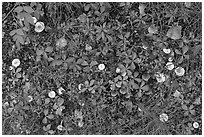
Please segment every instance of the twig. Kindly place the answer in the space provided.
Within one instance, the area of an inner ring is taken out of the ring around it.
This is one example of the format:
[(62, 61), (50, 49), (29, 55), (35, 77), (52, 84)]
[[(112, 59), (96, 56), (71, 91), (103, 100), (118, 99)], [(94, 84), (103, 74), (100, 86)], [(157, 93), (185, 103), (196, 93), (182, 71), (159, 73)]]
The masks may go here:
[(17, 5), (17, 1), (14, 6), (3, 19), (2, 21), (4, 21), (8, 16), (15, 8)]

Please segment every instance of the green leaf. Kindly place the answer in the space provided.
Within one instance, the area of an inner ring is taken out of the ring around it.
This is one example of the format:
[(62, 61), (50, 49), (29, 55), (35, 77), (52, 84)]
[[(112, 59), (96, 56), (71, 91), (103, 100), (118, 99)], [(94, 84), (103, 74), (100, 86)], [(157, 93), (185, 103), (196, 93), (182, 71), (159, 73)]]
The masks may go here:
[(61, 117), (62, 113), (62, 109), (59, 107), (56, 111), (56, 115), (60, 115)]
[(147, 85), (146, 85), (141, 88), (141, 89), (145, 91), (148, 91), (149, 90), (149, 86)]
[(139, 89), (139, 85), (137, 84), (132, 80), (131, 82), (130, 80), (130, 83), (134, 90), (135, 89)]
[(47, 52), (52, 52), (53, 51), (53, 47), (49, 46), (44, 50)]
[(24, 6), (23, 9), (28, 13), (33, 13), (35, 11), (29, 6)]
[(20, 72), (20, 71), (23, 69), (19, 67), (18, 69), (17, 67), (16, 73)]
[(44, 51), (40, 49), (37, 48), (36, 53), (38, 56), (42, 55)]
[(72, 63), (75, 59), (74, 57), (67, 57), (69, 58), (65, 61), (68, 63)]
[(45, 105), (49, 104), (50, 100), (50, 98), (46, 98), (45, 101)]
[(16, 78), (21, 78), (21, 74), (19, 73), (17, 73), (16, 76)]
[(182, 49), (184, 55), (189, 49), (189, 47), (188, 46), (184, 46)]
[(87, 89), (88, 88), (83, 88), (82, 91), (81, 89), (79, 93), (82, 93), (86, 91)]
[(188, 107), (187, 106), (183, 104), (182, 107), (184, 110), (188, 110)]
[(25, 14), (25, 18), (27, 22), (33, 25), (35, 25), (34, 22), (34, 20), (30, 14), (26, 13)]
[(15, 35), (17, 32), (16, 28), (15, 30), (13, 30), (9, 33), (11, 37), (12, 36)]
[(47, 122), (47, 118), (45, 116), (42, 121), (45, 125)]
[(91, 80), (89, 85), (92, 86), (94, 84), (95, 80)]
[(20, 19), (24, 19), (26, 12), (20, 12), (18, 15), (19, 20)]
[(85, 11), (88, 11), (90, 7), (90, 4), (87, 4), (84, 8)]
[(55, 60), (52, 62), (56, 65), (60, 65), (64, 62), (61, 60)]
[(46, 116), (47, 118), (52, 119), (54, 118), (54, 115), (52, 114), (48, 114), (50, 115)]
[(84, 62), (80, 64), (83, 66), (85, 66), (89, 65), (87, 61), (82, 61)]
[(18, 35), (22, 35), (23, 37), (24, 33), (22, 29), (17, 29), (16, 32)]
[(13, 36), (14, 41), (16, 41), (24, 45), (24, 38), (22, 36), (15, 34), (17, 35)]
[(64, 103), (64, 99), (62, 98), (58, 98), (57, 103), (58, 106), (60, 106)]
[(23, 7), (21, 6), (19, 6), (15, 8), (13, 12), (21, 13), (19, 12), (23, 11)]
[(45, 52), (43, 52), (43, 58), (47, 60), (48, 58), (47, 53)]
[(49, 110), (47, 109), (44, 110), (44, 115), (46, 116), (48, 114)]
[(96, 61), (91, 61), (90, 65), (91, 67), (97, 65), (99, 63)]

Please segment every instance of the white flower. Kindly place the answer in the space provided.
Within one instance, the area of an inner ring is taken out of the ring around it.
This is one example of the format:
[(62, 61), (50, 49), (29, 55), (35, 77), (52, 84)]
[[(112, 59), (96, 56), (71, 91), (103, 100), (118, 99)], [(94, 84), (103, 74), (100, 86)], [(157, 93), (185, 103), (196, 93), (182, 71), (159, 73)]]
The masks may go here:
[(171, 49), (167, 49), (165, 48), (163, 49), (164, 53), (169, 54), (171, 51)]
[(43, 31), (45, 27), (44, 23), (42, 22), (37, 22), (35, 25), (35, 31), (38, 32), (38, 33)]
[(33, 101), (33, 97), (32, 96), (28, 96), (28, 102), (29, 102)]
[(58, 49), (64, 48), (67, 44), (67, 40), (63, 37), (61, 38), (57, 41), (56, 45)]
[(165, 81), (166, 79), (165, 75), (162, 73), (158, 73), (154, 76), (156, 76), (157, 81), (161, 83)]
[(168, 115), (164, 113), (163, 113), (158, 117), (160, 117), (160, 121), (164, 122), (168, 121)]
[(177, 67), (175, 70), (176, 75), (179, 76), (183, 76), (185, 72), (184, 68), (180, 67)]
[(34, 24), (38, 21), (37, 20), (34, 16), (33, 18), (32, 16)]
[(51, 98), (55, 98), (56, 94), (54, 91), (50, 91), (48, 94), (49, 97)]
[(172, 62), (168, 62), (166, 65), (166, 68), (169, 70), (173, 70), (174, 68), (174, 64)]
[(99, 70), (104, 70), (105, 69), (105, 65), (103, 64), (99, 64), (99, 67), (98, 65)]
[(120, 71), (120, 68), (116, 68), (116, 73), (120, 73), (121, 69)]
[(87, 44), (86, 45), (85, 50), (90, 51), (92, 50), (92, 46), (91, 46)]
[(198, 122), (194, 122), (193, 125), (194, 128), (199, 128), (199, 123)]
[(12, 62), (12, 66), (17, 67), (20, 65), (20, 60), (18, 59), (14, 59)]
[(58, 89), (58, 93), (59, 95), (63, 94), (62, 91), (66, 91), (61, 87)]

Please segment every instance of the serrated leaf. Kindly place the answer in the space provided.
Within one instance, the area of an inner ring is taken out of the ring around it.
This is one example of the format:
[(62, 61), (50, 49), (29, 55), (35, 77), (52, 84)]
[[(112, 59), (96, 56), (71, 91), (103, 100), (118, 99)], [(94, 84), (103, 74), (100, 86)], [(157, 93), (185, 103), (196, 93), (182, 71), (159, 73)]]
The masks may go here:
[(11, 37), (12, 36), (15, 35), (17, 32), (16, 28), (15, 30), (13, 30), (9, 33)]
[(45, 116), (42, 121), (45, 125), (47, 122), (47, 118)]
[(24, 19), (26, 12), (20, 12), (18, 15), (19, 20), (20, 19)]
[(50, 100), (50, 98), (46, 98), (45, 101), (45, 105), (49, 104)]
[(21, 13), (19, 12), (23, 11), (23, 7), (21, 6), (19, 6), (15, 8), (13, 12)]
[(38, 56), (42, 55), (44, 51), (40, 49), (37, 48), (36, 53)]
[(58, 106), (60, 106), (64, 103), (64, 99), (62, 98), (58, 98), (57, 103)]
[(89, 65), (87, 61), (82, 61), (84, 62), (80, 64), (83, 66), (85, 66)]
[(48, 114), (49, 110), (47, 109), (44, 110), (44, 115), (46, 116)]
[(16, 78), (21, 78), (21, 74), (19, 73), (17, 73), (16, 76)]
[(81, 59), (78, 59), (76, 63), (79, 64), (83, 63), (84, 61), (84, 60), (80, 58)]
[(184, 55), (189, 49), (189, 47), (188, 46), (184, 46), (182, 49)]
[(53, 51), (53, 47), (49, 46), (44, 50), (47, 52), (52, 52)]
[(86, 91), (87, 89), (88, 88), (83, 88), (82, 91), (81, 89), (79, 93), (82, 93)]
[(183, 104), (182, 107), (184, 110), (188, 110), (188, 107), (187, 106)]
[(141, 89), (145, 91), (148, 91), (149, 90), (149, 86), (147, 85), (146, 85), (141, 88)]
[(22, 35), (23, 37), (24, 33), (22, 29), (17, 29), (16, 32), (18, 35)]
[(48, 114), (50, 115), (46, 116), (47, 118), (52, 119), (54, 118), (54, 115), (52, 114)]
[(84, 8), (85, 11), (88, 11), (90, 7), (90, 4), (87, 4)]
[(73, 57), (67, 57), (69, 58), (65, 61), (68, 63), (70, 63), (74, 61), (76, 59)]
[(89, 85), (92, 86), (94, 84), (95, 80), (91, 80)]
[(24, 45), (24, 41), (25, 42), (23, 37), (19, 35), (16, 35), (16, 39), (17, 37), (16, 41), (17, 41), (23, 45)]
[(62, 109), (60, 108), (59, 107), (56, 111), (56, 115), (62, 115)]
[(35, 11), (29, 6), (24, 6), (23, 9), (28, 13), (33, 13)]
[(60, 65), (64, 62), (61, 60), (55, 60), (52, 62), (56, 65)]
[(30, 14), (26, 13), (25, 14), (25, 18), (27, 22), (33, 25), (35, 25), (34, 20)]
[(45, 127), (49, 130), (51, 128), (51, 124), (49, 124)]
[(50, 57), (47, 59), (49, 62), (54, 60), (54, 58)]
[(91, 67), (97, 65), (99, 63), (96, 61), (91, 61), (90, 65)]
[(18, 69), (17, 67), (16, 73), (20, 72), (20, 71), (23, 69), (19, 67)]
[(47, 60), (48, 58), (47, 53), (45, 52), (43, 52), (43, 58)]

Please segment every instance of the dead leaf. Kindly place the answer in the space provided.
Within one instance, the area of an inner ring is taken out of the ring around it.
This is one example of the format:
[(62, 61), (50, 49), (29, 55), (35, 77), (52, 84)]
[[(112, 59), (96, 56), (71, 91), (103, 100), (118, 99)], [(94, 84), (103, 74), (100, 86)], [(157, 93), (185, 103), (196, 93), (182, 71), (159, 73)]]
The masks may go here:
[(191, 6), (191, 2), (185, 2), (185, 6), (188, 8), (192, 7)]
[(148, 32), (152, 34), (157, 34), (158, 32), (158, 27), (154, 26), (156, 25), (152, 25), (148, 28)]
[(182, 27), (180, 26), (174, 26), (170, 28), (167, 33), (166, 36), (172, 39), (177, 40), (175, 39), (180, 39), (181, 37), (181, 31)]
[(146, 8), (144, 4), (140, 4), (139, 7), (139, 11), (141, 16), (144, 16), (145, 14), (144, 9), (145, 11), (145, 7)]

